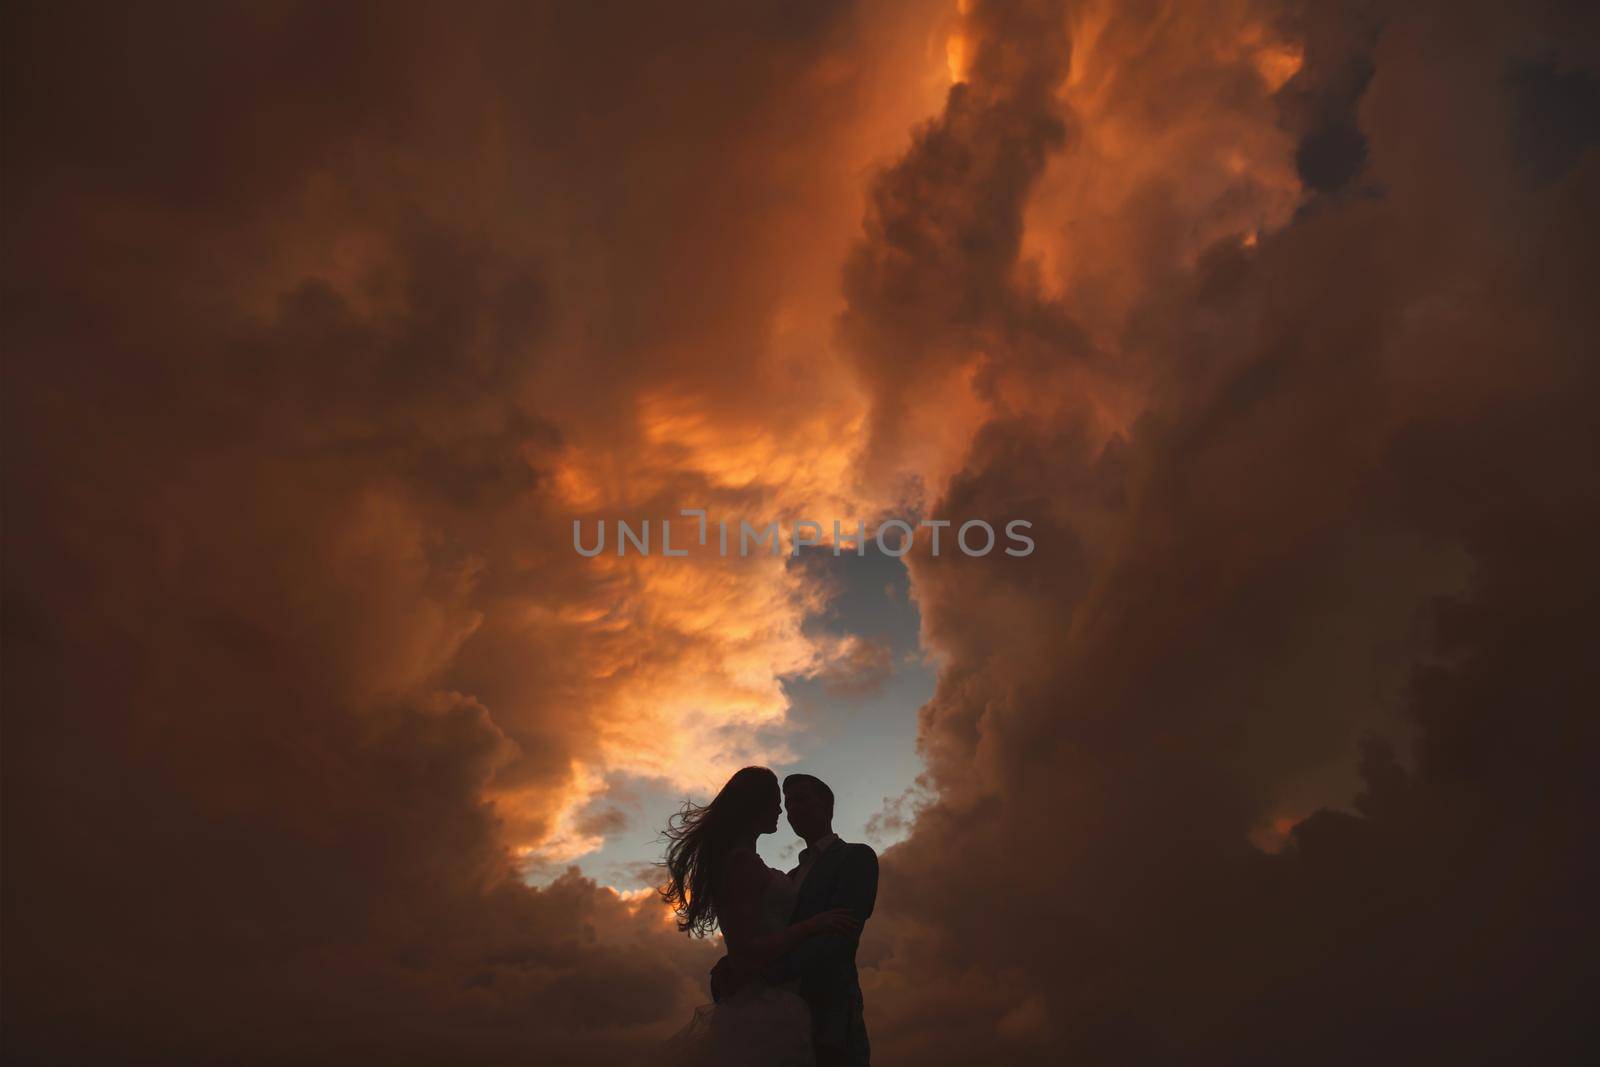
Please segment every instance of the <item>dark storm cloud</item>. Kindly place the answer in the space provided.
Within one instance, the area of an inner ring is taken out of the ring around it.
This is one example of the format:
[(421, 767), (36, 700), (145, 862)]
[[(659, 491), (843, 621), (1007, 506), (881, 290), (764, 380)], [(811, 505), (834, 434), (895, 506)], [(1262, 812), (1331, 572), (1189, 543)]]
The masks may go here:
[(1383, 18), (1379, 5), (1357, 3), (1291, 5), (1281, 16), (1281, 23), (1304, 42), (1303, 67), (1277, 96), (1287, 119), (1299, 136), (1294, 159), (1300, 176), (1308, 190), (1329, 195), (1347, 189), (1357, 177), (1366, 159), (1366, 139), (1360, 129), (1357, 108), (1372, 75), (1372, 52)]
[(917, 386), (931, 386), (980, 348), (1003, 343), (1021, 358), (1032, 341), (1060, 357), (1081, 343), (1074, 326), (1058, 307), (1017, 292), (1008, 277), (1022, 239), (1022, 208), (1051, 151), (1066, 142), (1067, 127), (1050, 101), (1066, 67), (1066, 30), (1060, 11), (1048, 5), (977, 5), (965, 31), (985, 43), (976, 53), (971, 79), (953, 86), (943, 115), (915, 130), (908, 154), (873, 180), (865, 227), (868, 239), (858, 245), (845, 266), (844, 291), (848, 302), (840, 333), (857, 356), (858, 371), (872, 392), (870, 467), (878, 456), (895, 453), (913, 432), (906, 420), (917, 407), (937, 404)]
[[(1040, 550), (1027, 560), (912, 557), (927, 638), (950, 659), (921, 719), (932, 789), (909, 840), (884, 856), (884, 895), (866, 983), (885, 1057), (923, 1063), (1495, 1061), (1568, 1059), (1581, 1046), (1596, 928), (1584, 902), (1596, 888), (1582, 829), (1600, 812), (1593, 778), (1597, 561), (1594, 313), (1579, 280), (1594, 274), (1597, 156), (1585, 153), (1551, 185), (1538, 185), (1516, 154), (1528, 89), (1505, 72), (1564, 39), (1562, 19), (1448, 5), (1392, 19), (1372, 46), (1370, 83), (1355, 60), (1307, 64), (1283, 92), (1313, 102), (1308, 137), (1336, 111), (1352, 117), (1382, 195), (1327, 206), (1247, 247), (1226, 238), (1131, 313), (1149, 356), (1143, 411), (1125, 439), (1077, 432), (1071, 420), (997, 411), (978, 435), (935, 513), (1035, 517)], [(956, 178), (919, 145), (941, 140), (944, 157), (981, 157), (992, 129), (965, 130), (958, 98), (894, 171), (896, 184), (944, 190), (904, 231), (1001, 209), (916, 278), (981, 273), (996, 294), (938, 335), (1016, 337), (1029, 283), (1016, 266), (1020, 192), (1001, 198), (976, 167)], [(979, 63), (973, 91), (1019, 110), (1018, 129), (1064, 122), (1056, 96)], [(901, 319), (900, 291), (852, 288), (852, 339), (869, 345)], [(997, 17), (978, 47), (1040, 53), (1007, 69), (1044, 69), (1063, 44), (1043, 34), (1009, 36)], [(988, 347), (993, 381), (1049, 373), (1039, 360), (1004, 343)], [(915, 355), (879, 347), (862, 354), (881, 381), (915, 380)], [(1276, 816), (1295, 826), (1280, 855), (1257, 850), (1253, 831)], [(1313, 801), (1304, 784), (1346, 761), (1349, 785)], [(858, 263), (890, 256), (897, 231), (869, 229)], [(1327, 191), (1355, 174), (1306, 173), (1309, 191)], [(1593, 71), (1596, 54), (1574, 43), (1560, 62)], [(1078, 352), (1063, 345), (1056, 373), (1069, 374)]]
[[(836, 4), (617, 13), (580, 7), (278, 4), (252, 7), (9, 5), (5, 30), (5, 1048), (9, 1062), (279, 1062), (313, 1060), (616, 1062), (622, 1049), (687, 1019), (715, 949), (670, 935), (658, 912), (571, 873), (541, 891), (522, 886), (504, 831), (539, 838), (598, 732), (573, 631), (550, 623), (601, 580), (574, 565), (553, 521), (550, 475), (576, 426), (604, 433), (641, 379), (716, 382), (748, 402), (746, 352), (782, 270), (756, 254), (774, 215), (811, 202), (791, 158), (826, 156), (831, 116), (854, 98), (852, 74), (815, 78), (815, 61), (851, 27)], [(615, 828), (616, 810), (591, 812), (588, 830)], [(512, 788), (519, 804), (484, 801)]]

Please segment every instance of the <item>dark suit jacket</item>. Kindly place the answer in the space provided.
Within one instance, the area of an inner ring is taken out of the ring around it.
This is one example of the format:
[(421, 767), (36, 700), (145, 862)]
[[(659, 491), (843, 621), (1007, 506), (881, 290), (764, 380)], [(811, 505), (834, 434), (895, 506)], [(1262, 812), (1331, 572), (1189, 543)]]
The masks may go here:
[[(781, 978), (800, 978), (800, 991), (812, 1008), (814, 1038), (820, 1061), (868, 1067), (870, 1052), (863, 1016), (863, 1004), (855, 958), (858, 938), (829, 934), (810, 939), (783, 957), (777, 965)], [(798, 922), (831, 908), (848, 907), (863, 924), (873, 912), (878, 882), (878, 860), (871, 846), (840, 841), (818, 856), (801, 887), (792, 922)]]

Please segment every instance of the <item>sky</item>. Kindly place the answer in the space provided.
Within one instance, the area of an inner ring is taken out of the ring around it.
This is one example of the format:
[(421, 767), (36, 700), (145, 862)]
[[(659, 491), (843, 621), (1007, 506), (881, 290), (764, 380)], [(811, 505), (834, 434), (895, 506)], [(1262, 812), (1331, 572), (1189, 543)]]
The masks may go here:
[[(280, 3), (8, 4), (0, 31), (3, 833), (1, 1041), (7, 1062), (614, 1064), (649, 1059), (704, 1001), (720, 939), (681, 935), (649, 884), (666, 818), (749, 763), (820, 774), (837, 790), (839, 831), (879, 851), (881, 891), (857, 958), (879, 1064), (1568, 1062), (1593, 1039), (1598, 721), (1595, 241), (1600, 205), (1600, 38), (1590, 4), (1357, 0), (996, 0), (700, 4)], [(685, 507), (731, 522), (1029, 521), (1036, 552), (973, 557), (916, 541), (906, 556), (578, 554), (571, 529), (678, 518)], [(760, 848), (786, 866), (796, 845), (784, 827)]]
[[(836, 557), (829, 546), (801, 549), (788, 568), (809, 571), (828, 597), (804, 623), (806, 629), (826, 640), (861, 640), (865, 654), (845, 669), (821, 676), (798, 674), (781, 678), (787, 706), (786, 758), (769, 764), (780, 776), (799, 771), (821, 777), (835, 791), (834, 829), (844, 840), (866, 842), (880, 851), (905, 837), (904, 810), (915, 791), (922, 766), (916, 755), (917, 710), (933, 695), (936, 675), (918, 640), (919, 618), (905, 565), (870, 542), (863, 556), (847, 545)], [(569, 861), (601, 883), (626, 892), (660, 884), (664, 818), (685, 800), (705, 804), (715, 790), (675, 789), (668, 779), (621, 776), (585, 814), (610, 823), (599, 848)], [(781, 820), (777, 834), (759, 839), (757, 849), (770, 866), (792, 870), (804, 845)], [(524, 877), (537, 886), (560, 876), (568, 866), (531, 864)], [(885, 535), (891, 550), (898, 550), (897, 533)]]

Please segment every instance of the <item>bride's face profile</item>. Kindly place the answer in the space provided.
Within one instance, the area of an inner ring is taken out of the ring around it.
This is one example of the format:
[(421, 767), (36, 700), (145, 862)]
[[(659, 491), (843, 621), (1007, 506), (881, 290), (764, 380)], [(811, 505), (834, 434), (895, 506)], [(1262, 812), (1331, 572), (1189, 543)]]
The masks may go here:
[(781, 795), (778, 791), (774, 790), (770, 798), (763, 805), (758, 816), (757, 827), (758, 835), (776, 832), (781, 811)]

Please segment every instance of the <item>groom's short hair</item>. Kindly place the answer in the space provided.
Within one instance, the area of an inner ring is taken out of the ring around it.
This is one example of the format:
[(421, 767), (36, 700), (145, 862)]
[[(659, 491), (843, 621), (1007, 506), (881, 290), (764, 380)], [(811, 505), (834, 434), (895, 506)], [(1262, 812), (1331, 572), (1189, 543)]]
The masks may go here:
[(782, 787), (785, 792), (789, 791), (795, 783), (804, 783), (816, 789), (825, 800), (828, 814), (832, 818), (834, 807), (834, 795), (830, 787), (820, 779), (812, 775), (803, 773), (795, 773), (787, 776), (783, 779)]

